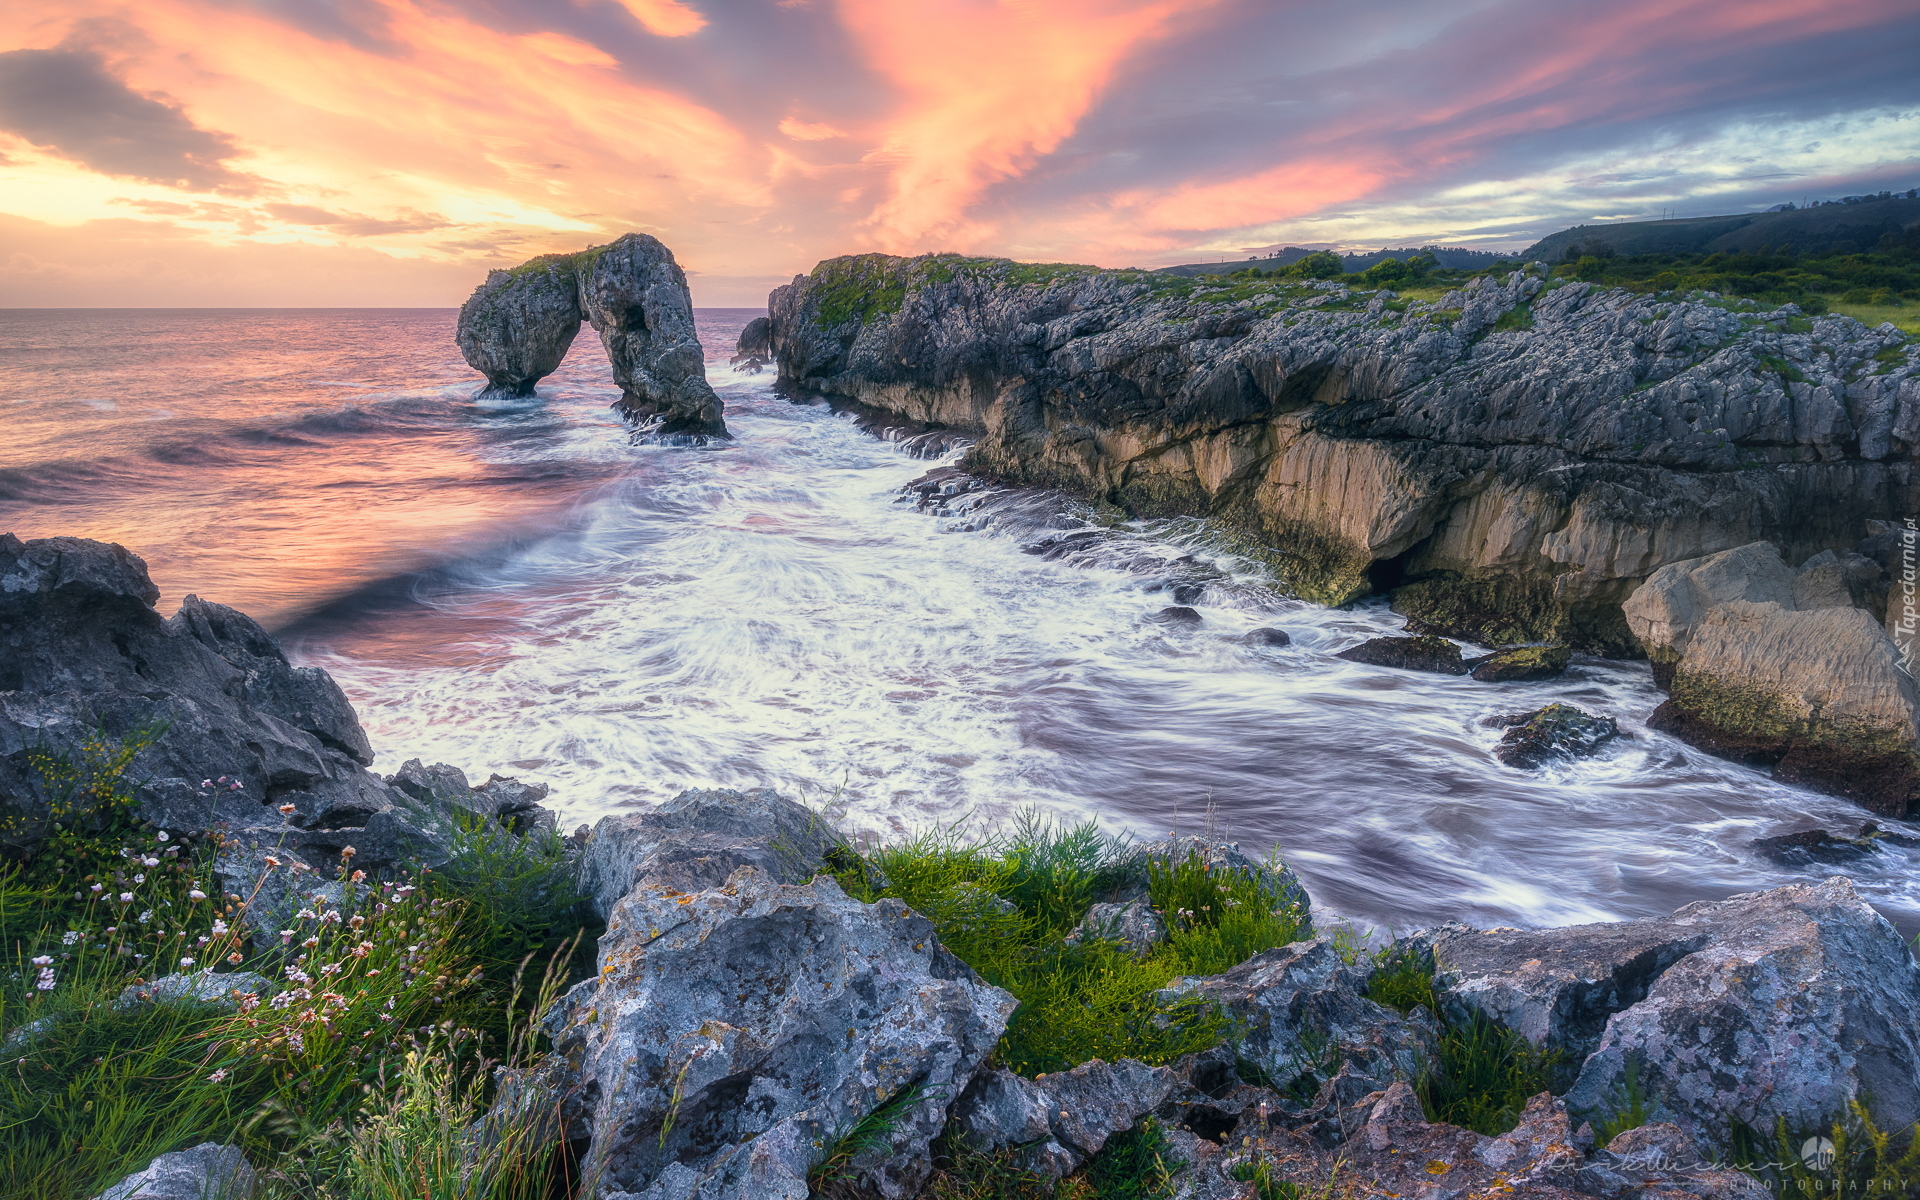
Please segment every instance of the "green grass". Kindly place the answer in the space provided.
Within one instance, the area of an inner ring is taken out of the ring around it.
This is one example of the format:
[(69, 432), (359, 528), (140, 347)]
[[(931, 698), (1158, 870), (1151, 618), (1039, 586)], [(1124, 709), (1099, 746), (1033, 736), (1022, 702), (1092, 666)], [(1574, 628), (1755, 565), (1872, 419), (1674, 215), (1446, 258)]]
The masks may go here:
[(1870, 327), (1875, 327), (1886, 322), (1890, 322), (1908, 336), (1920, 336), (1920, 302), (1910, 302), (1902, 305), (1884, 304), (1850, 303), (1842, 300), (1829, 303), (1829, 312), (1850, 317)]
[[(1305, 916), (1246, 872), (1207, 869), (1198, 857), (1152, 864), (1143, 880), (1125, 844), (1100, 833), (1093, 824), (1057, 828), (1029, 818), (1002, 836), (969, 841), (951, 827), (843, 859), (834, 873), (849, 894), (866, 901), (895, 896), (934, 922), (943, 946), (1021, 1001), (996, 1051), (997, 1061), (1028, 1077), (1069, 1068), (1092, 1059), (1134, 1058), (1156, 1065), (1218, 1043), (1228, 1028), (1216, 1005), (1194, 997), (1171, 998), (1155, 995), (1178, 976), (1215, 974), (1260, 951), (1296, 940), (1305, 926)], [(1130, 881), (1147, 884), (1148, 901), (1168, 925), (1169, 941), (1139, 959), (1117, 942), (1100, 938), (1065, 941), (1099, 894)]]
[[(454, 865), (419, 888), (402, 879), (371, 880), (344, 855), (335, 872), (342, 900), (307, 904), (286, 926), (258, 940), (248, 918), (250, 896), (221, 895), (212, 881), (218, 838), (194, 840), (138, 822), (127, 770), (153, 730), (121, 740), (95, 734), (70, 747), (36, 749), (29, 758), (52, 819), (33, 858), (0, 871), (0, 1031), (11, 1036), (0, 1059), (0, 1195), (82, 1200), (162, 1153), (209, 1140), (238, 1142), (256, 1164), (275, 1163), (266, 1185), (273, 1200), (373, 1200), (460, 1195), (468, 1200), (518, 1200), (547, 1172), (546, 1156), (512, 1128), (498, 1130), (496, 1162), (463, 1192), (414, 1172), (398, 1183), (368, 1174), (379, 1161), (447, 1166), (449, 1150), (486, 1103), (494, 1065), (525, 1063), (538, 1051), (532, 1020), (567, 981), (582, 932), (575, 895), (558, 883), (565, 861), (557, 842), (466, 830)], [(210, 1003), (138, 1001), (140, 988), (166, 974), (213, 969), (263, 975), (275, 986)], [(262, 854), (269, 873), (293, 873), (295, 864)], [(304, 895), (321, 879), (303, 875)]]
[[(1733, 1163), (1761, 1182), (1769, 1193), (1784, 1200), (1879, 1200), (1883, 1197), (1909, 1197), (1920, 1193), (1920, 1128), (1882, 1132), (1860, 1101), (1851, 1101), (1846, 1116), (1825, 1131), (1789, 1130), (1782, 1117), (1769, 1137), (1740, 1124), (1732, 1127)], [(1808, 1139), (1821, 1136), (1831, 1142), (1832, 1161), (1824, 1166), (1810, 1162), (1802, 1155)]]

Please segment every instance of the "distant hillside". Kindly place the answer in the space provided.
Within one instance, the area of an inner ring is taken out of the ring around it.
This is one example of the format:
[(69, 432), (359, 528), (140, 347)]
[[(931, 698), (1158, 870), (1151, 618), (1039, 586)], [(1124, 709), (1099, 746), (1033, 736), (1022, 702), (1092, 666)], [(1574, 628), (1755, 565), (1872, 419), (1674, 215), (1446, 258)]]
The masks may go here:
[[(1345, 271), (1350, 274), (1359, 272), (1389, 257), (1407, 259), (1418, 254), (1432, 255), (1440, 267), (1471, 269), (1484, 267), (1503, 260), (1513, 261), (1513, 256), (1461, 248), (1428, 247), (1387, 249), (1364, 254), (1347, 254), (1342, 256)], [(1162, 273), (1191, 277), (1212, 274), (1223, 274), (1247, 268), (1269, 271), (1295, 263), (1315, 251), (1299, 247), (1288, 247), (1271, 256), (1223, 262), (1179, 265), (1158, 269)]]
[(1894, 196), (1781, 211), (1575, 227), (1549, 235), (1518, 256), (1524, 261), (1554, 262), (1610, 250), (1615, 255), (1707, 253), (1752, 253), (1769, 246), (1776, 252), (1814, 255), (1865, 252), (1874, 249), (1884, 234), (1897, 234), (1920, 223), (1920, 199)]

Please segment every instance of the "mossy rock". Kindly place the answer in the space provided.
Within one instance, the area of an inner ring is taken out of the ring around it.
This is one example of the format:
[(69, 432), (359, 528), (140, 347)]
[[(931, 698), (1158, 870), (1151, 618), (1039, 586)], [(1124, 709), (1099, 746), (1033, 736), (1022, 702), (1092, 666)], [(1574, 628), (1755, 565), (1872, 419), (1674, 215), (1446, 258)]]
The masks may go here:
[(1354, 662), (1451, 675), (1466, 675), (1469, 669), (1462, 657), (1458, 646), (1444, 638), (1429, 635), (1412, 637), (1385, 637), (1375, 638), (1340, 652), (1335, 656)]
[(1572, 652), (1571, 648), (1563, 644), (1516, 647), (1500, 651), (1479, 662), (1471, 672), (1473, 678), (1483, 682), (1519, 682), (1549, 679), (1560, 676), (1569, 664)]
[(1511, 726), (1495, 749), (1495, 756), (1506, 765), (1521, 768), (1535, 768), (1551, 760), (1590, 756), (1620, 734), (1615, 719), (1593, 715), (1570, 705), (1554, 703), (1533, 712), (1502, 719)]

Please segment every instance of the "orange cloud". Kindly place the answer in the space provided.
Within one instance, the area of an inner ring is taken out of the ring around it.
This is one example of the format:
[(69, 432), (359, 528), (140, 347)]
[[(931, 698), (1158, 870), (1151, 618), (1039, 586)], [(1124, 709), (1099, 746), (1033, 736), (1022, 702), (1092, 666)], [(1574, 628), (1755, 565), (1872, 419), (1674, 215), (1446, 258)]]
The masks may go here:
[(791, 116), (782, 119), (778, 127), (783, 134), (797, 140), (810, 141), (842, 138), (849, 136), (844, 132), (828, 124), (803, 122)]
[(1087, 112), (1124, 58), (1144, 43), (1166, 34), (1178, 16), (1211, 7), (1220, 0), (937, 0), (908, 4), (893, 0), (840, 0), (840, 15), (875, 70), (893, 80), (907, 98), (883, 142), (868, 158), (891, 167), (890, 195), (868, 217), (886, 247), (903, 251), (965, 246), (986, 236), (987, 227), (967, 211), (989, 185), (1022, 174), (1037, 158), (1055, 150)]
[(679, 0), (619, 0), (620, 4), (653, 35), (670, 38), (688, 36), (705, 27), (707, 22), (704, 16)]

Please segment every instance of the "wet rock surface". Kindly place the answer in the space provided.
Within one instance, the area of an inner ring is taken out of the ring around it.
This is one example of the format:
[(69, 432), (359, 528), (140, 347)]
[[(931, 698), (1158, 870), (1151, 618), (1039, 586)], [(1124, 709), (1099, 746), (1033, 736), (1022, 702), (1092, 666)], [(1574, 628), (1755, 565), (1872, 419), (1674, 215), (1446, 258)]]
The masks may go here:
[(583, 320), (598, 333), (623, 396), (614, 406), (637, 427), (637, 437), (690, 445), (728, 436), (719, 400), (705, 380), (704, 355), (694, 332), (691, 301), (684, 274), (668, 248), (647, 234), (629, 233), (609, 244), (570, 255), (546, 255), (511, 270), (492, 272), (461, 309), (455, 337), (467, 362), (490, 380), (482, 395), (530, 396), (538, 380), (557, 369)]
[(771, 341), (787, 389), (843, 398), (977, 436), (967, 468), (999, 482), (1070, 490), (1137, 515), (1212, 515), (1269, 550), (1302, 597), (1337, 604), (1372, 590), (1379, 566), (1401, 581), (1394, 605), (1429, 631), (1494, 645), (1551, 641), (1614, 657), (1638, 652), (1619, 605), (1660, 566), (1770, 539), (1798, 562), (1825, 550), (1848, 551), (1886, 513), (1920, 511), (1911, 459), (1920, 433), (1920, 359), (1904, 334), (1836, 317), (1606, 290), (1523, 272), (1475, 281), (1430, 304), (1353, 292), (1338, 281), (1206, 286), (1155, 275), (939, 255), (908, 259), (871, 255), (829, 260), (770, 297)]
[(1469, 674), (1469, 668), (1456, 644), (1442, 637), (1426, 635), (1413, 637), (1378, 637), (1337, 653), (1336, 657), (1359, 663), (1453, 675)]
[(1587, 713), (1573, 706), (1555, 703), (1529, 713), (1496, 718), (1497, 723), (1509, 727), (1494, 750), (1495, 757), (1508, 766), (1523, 768), (1535, 768), (1557, 759), (1565, 759), (1592, 755), (1621, 734), (1616, 720)]
[(1291, 644), (1292, 638), (1285, 630), (1273, 627), (1263, 627), (1251, 631), (1244, 636), (1243, 641), (1248, 645), (1260, 647), (1283, 647)]
[(1016, 1004), (1010, 995), (988, 986), (938, 944), (930, 924), (893, 899), (867, 905), (848, 899), (829, 877), (791, 886), (746, 866), (721, 886), (688, 895), (660, 885), (641, 885), (615, 905), (599, 949), (600, 974), (571, 990), (549, 1017), (549, 1028), (591, 1115), (592, 1148), (586, 1169), (602, 1196), (805, 1198), (809, 1174), (827, 1146), (884, 1105), (895, 1104), (885, 1131), (847, 1166), (862, 1191), (891, 1198), (912, 1197), (931, 1169), (928, 1144), (999, 1038)]
[(1475, 680), (1494, 683), (1539, 681), (1558, 677), (1564, 673), (1571, 658), (1571, 648), (1562, 645), (1558, 646), (1523, 647), (1502, 650), (1475, 663), (1470, 673)]

